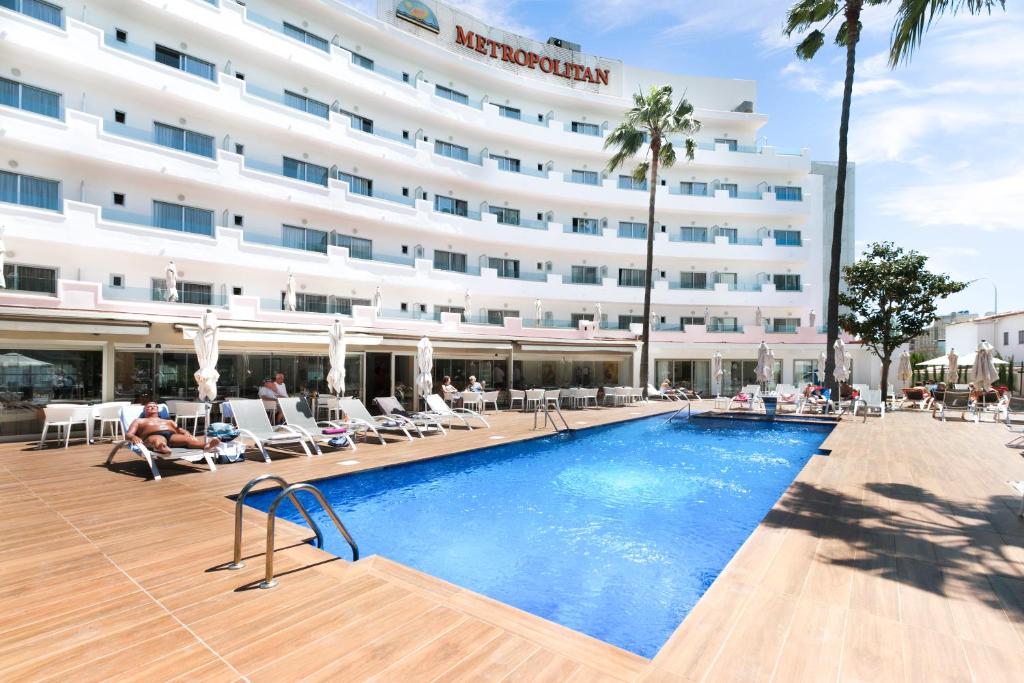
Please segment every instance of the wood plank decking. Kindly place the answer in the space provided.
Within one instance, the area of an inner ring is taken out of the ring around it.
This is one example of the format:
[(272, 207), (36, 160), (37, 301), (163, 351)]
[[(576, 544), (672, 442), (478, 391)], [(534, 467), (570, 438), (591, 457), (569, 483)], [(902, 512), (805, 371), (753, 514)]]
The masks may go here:
[[(1004, 481), (1024, 478), (1024, 458), (1004, 446), (1007, 431), (997, 424), (935, 423), (925, 415), (902, 413), (839, 425), (826, 443), (832, 456), (815, 456), (657, 656), (645, 659), (377, 556), (349, 564), (301, 542), (309, 533), (289, 523), (278, 524), (276, 565), (281, 584), (271, 592), (253, 589), (262, 574), (265, 515), (248, 510), (244, 550), (249, 566), (237, 572), (219, 568), (230, 559), (233, 505), (227, 498), (255, 475), (270, 471), (296, 482), (535, 436), (530, 415), (501, 413), (488, 429), (383, 446), (361, 445), (358, 451), (222, 466), (215, 474), (194, 466), (162, 464), (163, 481), (148, 481), (144, 462), (124, 452), (112, 470), (103, 467), (108, 445), (36, 450), (21, 444), (0, 445), (0, 680), (355, 680), (750, 681), (1020, 680), (1024, 662), (1024, 525), (1015, 515), (1018, 502)], [(665, 403), (567, 414), (573, 427), (624, 419), (669, 409)]]

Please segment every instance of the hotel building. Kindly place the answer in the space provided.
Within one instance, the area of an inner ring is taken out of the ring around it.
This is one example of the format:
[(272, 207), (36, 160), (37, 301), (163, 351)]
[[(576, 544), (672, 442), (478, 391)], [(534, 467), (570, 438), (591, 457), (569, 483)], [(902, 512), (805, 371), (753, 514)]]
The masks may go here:
[[(709, 358), (718, 350), (725, 356), (725, 393), (751, 382), (758, 343), (766, 339), (777, 355), (777, 380), (797, 384), (813, 376), (824, 344), (824, 178), (813, 170), (809, 152), (763, 145), (755, 83), (648, 71), (587, 53), (564, 41), (544, 43), (502, 31), (440, 2), (381, 0), (374, 18), (331, 0), (0, 0), (0, 223), (3, 227), (5, 289), (0, 289), (0, 437), (38, 434), (40, 407), (50, 400), (110, 400), (148, 394), (164, 397), (195, 396), (193, 334), (201, 312), (212, 307), (221, 323), (220, 387), (224, 396), (254, 395), (261, 378), (283, 370), (292, 389), (325, 389), (327, 327), (340, 318), (349, 333), (348, 391), (364, 399), (393, 393), (412, 406), (415, 344), (425, 334), (435, 345), (435, 378), (450, 373), (458, 384), (472, 373), (495, 388), (637, 383), (648, 194), (626, 171), (608, 174), (603, 143), (638, 89), (668, 83), (691, 101), (703, 126), (694, 162), (681, 159), (658, 178), (651, 372), (708, 391)], [(856, 349), (854, 371), (862, 382), (872, 364)], [(177, 273), (174, 297), (165, 287), (171, 261)]]

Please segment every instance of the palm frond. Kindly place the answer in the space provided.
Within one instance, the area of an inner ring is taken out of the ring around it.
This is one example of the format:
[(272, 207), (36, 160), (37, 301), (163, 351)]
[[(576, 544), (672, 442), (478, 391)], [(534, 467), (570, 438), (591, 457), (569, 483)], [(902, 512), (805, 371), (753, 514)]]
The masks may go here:
[(808, 60), (812, 59), (823, 45), (825, 36), (823, 32), (819, 30), (814, 30), (805, 36), (801, 42), (796, 46), (795, 51), (799, 59)]
[(896, 67), (902, 62), (909, 62), (915, 50), (920, 46), (924, 34), (935, 20), (943, 14), (955, 15), (963, 11), (972, 15), (983, 13), (991, 14), (994, 7), (998, 6), (1005, 11), (1005, 0), (902, 0), (891, 35), (889, 61), (890, 67)]

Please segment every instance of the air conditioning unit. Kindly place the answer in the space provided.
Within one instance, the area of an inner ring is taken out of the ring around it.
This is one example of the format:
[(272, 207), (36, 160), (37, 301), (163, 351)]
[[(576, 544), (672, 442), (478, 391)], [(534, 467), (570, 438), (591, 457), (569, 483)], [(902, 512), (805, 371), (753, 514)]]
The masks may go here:
[(549, 37), (547, 44), (577, 52), (581, 52), (582, 50), (580, 44), (556, 37)]

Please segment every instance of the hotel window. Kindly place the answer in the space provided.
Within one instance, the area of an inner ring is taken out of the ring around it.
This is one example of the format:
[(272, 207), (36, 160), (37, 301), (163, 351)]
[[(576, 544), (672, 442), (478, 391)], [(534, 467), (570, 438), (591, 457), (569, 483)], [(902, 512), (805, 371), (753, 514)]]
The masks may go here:
[(452, 89), (437, 84), (435, 90), (437, 96), (445, 99), (465, 105), (468, 105), (469, 101), (468, 95)]
[(733, 139), (723, 138), (715, 138), (714, 141), (715, 145), (722, 144), (727, 146), (728, 151), (737, 151), (737, 140)]
[(0, 0), (0, 7), (4, 7), (56, 26), (62, 26), (62, 8), (56, 5), (40, 0)]
[(283, 174), (284, 176), (320, 185), (327, 186), (328, 182), (328, 169), (325, 167), (287, 157), (283, 157)]
[(681, 272), (680, 287), (683, 289), (707, 289), (707, 273), (703, 272)]
[(467, 270), (467, 258), (466, 254), (452, 252), (440, 250), (434, 250), (434, 254), (433, 265), (435, 269), (448, 271), (465, 273)]
[(6, 280), (6, 289), (20, 291), (56, 294), (57, 269), (9, 263), (5, 263), (3, 267), (3, 274)]
[(496, 161), (499, 170), (519, 173), (521, 167), (520, 160), (513, 158), (495, 155), (491, 154), (490, 158)]
[(737, 285), (738, 279), (737, 273), (720, 272), (714, 274), (714, 280), (715, 284), (725, 284), (729, 286), (729, 289), (733, 289)]
[(801, 287), (800, 274), (773, 274), (773, 281), (777, 291), (800, 291)]
[(1004, 330), (1003, 335), (1003, 344), (1004, 346), (1009, 344), (1009, 332)]
[(597, 171), (577, 170), (575, 169), (571, 171), (570, 182), (591, 185), (599, 185), (599, 175)]
[(726, 191), (730, 198), (734, 198), (738, 196), (738, 185), (734, 183), (722, 183), (718, 185), (717, 190)]
[(1024, 330), (1020, 330), (1019, 332), (1018, 330), (1018, 344), (1024, 344)]
[(213, 235), (214, 212), (210, 210), (153, 200), (153, 223), (155, 227), (211, 236)]
[(773, 234), (777, 246), (801, 246), (802, 240), (801, 231), (795, 230), (775, 230)]
[(593, 235), (599, 235), (601, 231), (599, 225), (597, 218), (590, 218), (574, 217), (572, 220), (572, 232), (575, 233)]
[(497, 325), (502, 325), (505, 318), (515, 318), (519, 317), (519, 310), (501, 310), (489, 309), (487, 312), (487, 320), (488, 324)]
[(520, 225), (520, 210), (504, 207), (497, 207), (491, 206), (489, 208), (489, 212), (495, 215), (498, 223), (508, 225)]
[(458, 145), (452, 143), (435, 140), (435, 153), (439, 155), (444, 156), (463, 161), (468, 161), (469, 155), (469, 148)]
[(631, 324), (642, 324), (645, 318), (641, 315), (618, 315), (618, 329), (623, 330), (628, 330)]
[(155, 139), (156, 144), (167, 147), (210, 158), (214, 158), (214, 140), (212, 136), (181, 128), (154, 122)]
[(351, 315), (353, 306), (371, 306), (371, 301), (367, 299), (356, 299), (344, 297), (333, 297), (332, 313), (344, 315)]
[(336, 245), (347, 248), (349, 252), (349, 257), (366, 260), (372, 260), (372, 240), (341, 234), (336, 234)]
[(707, 196), (708, 184), (703, 182), (681, 182), (681, 194), (695, 196)]
[(618, 227), (618, 237), (623, 238), (642, 239), (646, 239), (647, 235), (647, 224), (638, 222), (634, 222), (620, 221)]
[(578, 329), (579, 322), (584, 321), (589, 322), (594, 319), (594, 313), (570, 313), (570, 327), (573, 329)]
[(705, 326), (705, 318), (702, 316), (697, 317), (693, 316), (684, 316), (680, 318), (680, 326), (683, 331), (688, 326)]
[[(305, 312), (328, 313), (328, 299), (327, 295), (296, 292), (296, 311)], [(282, 310), (285, 310), (286, 298), (286, 292), (281, 292), (281, 302)]]
[(372, 120), (354, 113), (342, 110), (340, 113), (349, 117), (351, 128), (369, 134), (373, 134), (374, 130), (374, 125)]
[(0, 202), (4, 202), (57, 211), (60, 211), (60, 181), (46, 179), (4, 171), (0, 171)]
[(329, 52), (328, 41), (299, 27), (293, 25), (283, 21), (283, 33), (288, 36), (325, 52)]
[(714, 229), (714, 237), (726, 237), (729, 244), (736, 244), (738, 240), (738, 229), (734, 228), (724, 228), (718, 227)]
[(794, 360), (794, 369), (793, 376), (800, 387), (809, 383), (816, 383), (818, 380), (818, 360)]
[[(0, 104), (58, 119), (61, 117), (61, 95), (57, 93), (4, 78), (0, 78)], [(0, 0), (0, 6), (4, 5), (4, 0)]]
[(644, 191), (648, 189), (648, 185), (646, 180), (642, 181), (637, 180), (630, 175), (618, 175), (618, 189), (636, 190), (640, 190)]
[(704, 227), (682, 227), (681, 230), (680, 237), (681, 241), (692, 242), (708, 242), (708, 228)]
[(521, 110), (517, 108), (502, 105), (498, 105), (498, 110), (500, 116), (517, 120), (521, 120)]
[(497, 270), (497, 276), (500, 278), (511, 278), (518, 279), (520, 275), (520, 264), (518, 260), (512, 259), (490, 257), (488, 260), (488, 267)]
[(802, 201), (802, 187), (776, 186), (774, 188), (776, 199), (779, 201)]
[(342, 172), (338, 172), (338, 179), (347, 183), (349, 187), (349, 192), (355, 194), (366, 196), (373, 196), (373, 181), (370, 179)]
[(600, 126), (596, 124), (575, 121), (571, 121), (571, 131), (575, 133), (599, 137), (601, 134)]
[(155, 47), (155, 61), (162, 64), (193, 74), (211, 81), (216, 81), (216, 72), (214, 64), (158, 44)]
[(456, 199), (439, 195), (435, 195), (435, 211), (442, 213), (450, 214), (464, 217), (468, 215), (468, 206), (465, 200)]
[(371, 71), (374, 71), (374, 60), (354, 52), (352, 54), (352, 62), (358, 66)]
[(454, 313), (459, 314), (461, 322), (466, 322), (466, 312), (464, 307), (444, 305), (434, 305), (434, 316), (435, 320), (440, 320), (441, 314), (444, 313)]
[(709, 326), (709, 331), (716, 332), (737, 332), (741, 331), (737, 317), (713, 317)]
[(318, 101), (288, 90), (284, 90), (284, 103), (288, 106), (325, 119), (329, 118), (329, 106), (322, 102)]
[(328, 237), (328, 233), (325, 231), (296, 226), (284, 225), (282, 228), (282, 242), (284, 246), (289, 248), (323, 253), (327, 253)]
[(593, 266), (578, 266), (574, 265), (571, 269), (571, 283), (576, 284), (599, 284), (598, 273), (598, 268)]
[[(202, 305), (212, 305), (212, 284), (178, 281), (176, 287), (179, 303)], [(151, 301), (167, 301), (166, 283), (163, 278), (151, 278)]]
[(800, 318), (774, 318), (771, 322), (771, 331), (779, 333), (790, 333), (795, 332), (800, 326)]
[(618, 272), (618, 285), (625, 287), (644, 287), (646, 282), (646, 273), (644, 269), (624, 268), (620, 268)]

